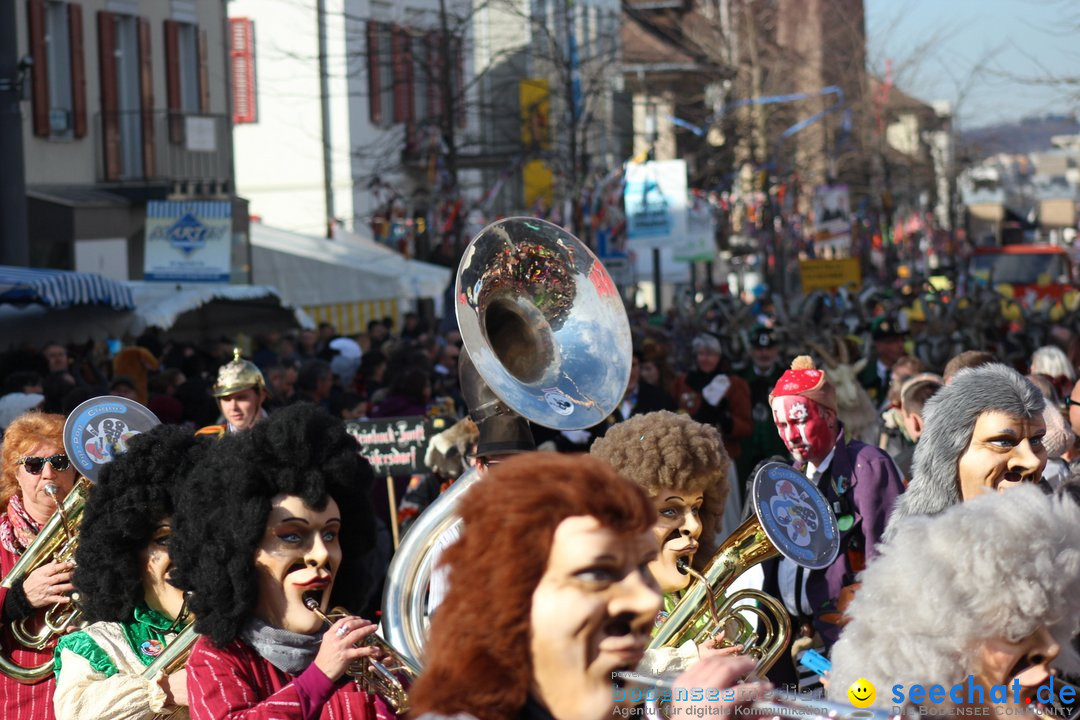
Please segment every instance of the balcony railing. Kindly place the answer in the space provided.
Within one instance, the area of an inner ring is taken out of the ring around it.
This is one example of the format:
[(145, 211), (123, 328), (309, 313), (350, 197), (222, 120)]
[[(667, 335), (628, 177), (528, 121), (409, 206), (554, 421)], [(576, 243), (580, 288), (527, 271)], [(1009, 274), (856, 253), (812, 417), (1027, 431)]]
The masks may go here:
[(94, 120), (94, 135), (98, 150), (97, 175), (99, 182), (144, 182), (151, 181), (180, 183), (231, 184), (230, 125), (225, 115), (178, 114), (166, 111), (134, 112), (96, 113)]

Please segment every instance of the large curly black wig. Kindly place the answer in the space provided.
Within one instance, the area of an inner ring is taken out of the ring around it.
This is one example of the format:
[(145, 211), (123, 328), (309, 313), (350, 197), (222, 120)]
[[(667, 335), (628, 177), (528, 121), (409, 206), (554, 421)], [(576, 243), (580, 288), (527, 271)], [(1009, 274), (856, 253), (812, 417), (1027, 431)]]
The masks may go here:
[(125, 622), (131, 619), (134, 608), (143, 601), (141, 552), (148, 544), (158, 523), (172, 514), (185, 479), (204, 457), (211, 441), (197, 439), (190, 430), (175, 426), (160, 425), (132, 439), (128, 451), (104, 467), (90, 494), (84, 513), (75, 560), (77, 564), (73, 581), (81, 594), (80, 603), (88, 620)]
[(222, 648), (234, 639), (253, 614), (258, 592), (254, 555), (264, 534), (272, 498), (280, 494), (299, 496), (308, 506), (321, 511), (331, 496), (338, 505), (343, 522), (340, 537), (343, 554), (342, 565), (337, 571), (331, 603), (357, 609), (366, 601), (371, 584), (364, 560), (374, 545), (374, 518), (370, 498), (372, 468), (358, 453), (356, 441), (346, 433), (344, 423), (306, 402), (280, 409), (250, 429), (223, 438), (185, 484), (175, 523), (170, 551), (174, 565), (170, 582), (193, 594), (189, 604), (196, 617), (196, 630)]

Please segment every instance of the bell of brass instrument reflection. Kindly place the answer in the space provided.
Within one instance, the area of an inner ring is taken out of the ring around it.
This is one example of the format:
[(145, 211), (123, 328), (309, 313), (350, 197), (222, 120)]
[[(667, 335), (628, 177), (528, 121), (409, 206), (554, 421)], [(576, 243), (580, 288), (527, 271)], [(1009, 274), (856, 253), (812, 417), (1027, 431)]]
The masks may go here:
[[(789, 466), (779, 463), (769, 463), (760, 469), (753, 482), (750, 499), (754, 512), (720, 546), (702, 573), (693, 572), (685, 562), (679, 566), (698, 580), (686, 592), (653, 637), (648, 649), (678, 647), (690, 639), (698, 646), (724, 630), (723, 646), (742, 645), (745, 654), (757, 660), (756, 676), (764, 675), (781, 656), (788, 644), (791, 628), (788, 612), (780, 601), (757, 590), (745, 589), (724, 597), (728, 587), (749, 568), (782, 554), (804, 567), (820, 569), (832, 563), (839, 549), (839, 534), (833, 513), (821, 492), (806, 478)], [(760, 627), (746, 618), (747, 614), (759, 621)]]
[[(508, 453), (520, 428), (528, 433), (527, 421), (556, 430), (581, 430), (606, 420), (621, 400), (628, 383), (632, 358), (629, 323), (622, 300), (607, 270), (586, 245), (556, 225), (532, 218), (516, 217), (496, 222), (483, 229), (466, 248), (456, 276), (455, 311), (465, 348), (461, 358), (462, 390), (469, 404), (469, 414), (480, 427), (482, 446), (487, 435), (496, 439), (476, 452), (479, 456)], [(405, 537), (391, 562), (385, 584), (382, 625), (386, 638), (419, 666), (427, 639), (427, 587), (434, 561), (436, 538), (460, 522), (455, 511), (461, 495), (478, 477), (474, 469), (466, 473), (422, 513)]]
[[(412, 683), (419, 675), (419, 669), (376, 633), (364, 638), (363, 645), (376, 647), (383, 653), (384, 661), (377, 661), (370, 658), (363, 658), (352, 663), (346, 673), (350, 677), (366, 692), (383, 697), (397, 715), (406, 715), (410, 708), (406, 687), (397, 674), (404, 675)], [(328, 614), (322, 611), (318, 600), (313, 597), (307, 597), (304, 601), (305, 606), (322, 620), (328, 627), (341, 618), (351, 614), (345, 608), (335, 607)]]
[[(20, 586), (31, 573), (44, 565), (55, 562), (68, 562), (72, 560), (78, 545), (78, 530), (90, 489), (90, 482), (85, 478), (79, 478), (65, 499), (57, 504), (57, 510), (41, 530), (35, 539), (0, 583), (0, 588), (9, 589)], [(44, 650), (54, 638), (80, 625), (82, 614), (76, 593), (72, 593), (70, 602), (65, 604), (57, 603), (45, 609), (43, 620), (39, 627), (37, 614), (10, 623), (10, 630), (20, 644), (36, 650)], [(53, 673), (52, 660), (37, 666), (24, 668), (0, 653), (0, 672), (23, 684), (33, 684)], [(55, 501), (58, 491), (57, 486), (50, 483), (45, 490)]]

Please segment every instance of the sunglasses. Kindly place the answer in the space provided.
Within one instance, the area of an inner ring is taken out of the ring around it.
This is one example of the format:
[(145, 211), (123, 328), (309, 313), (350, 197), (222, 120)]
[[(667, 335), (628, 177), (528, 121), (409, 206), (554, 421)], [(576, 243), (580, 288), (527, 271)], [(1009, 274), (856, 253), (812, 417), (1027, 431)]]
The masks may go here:
[(1080, 406), (1080, 400), (1077, 400), (1070, 397), (1065, 397), (1063, 401), (1063, 405), (1067, 410), (1070, 406), (1075, 405)]
[(24, 465), (28, 473), (32, 475), (37, 475), (41, 473), (47, 461), (57, 473), (68, 469), (70, 465), (69, 459), (66, 454), (59, 453), (46, 458), (31, 456), (20, 459), (17, 464)]

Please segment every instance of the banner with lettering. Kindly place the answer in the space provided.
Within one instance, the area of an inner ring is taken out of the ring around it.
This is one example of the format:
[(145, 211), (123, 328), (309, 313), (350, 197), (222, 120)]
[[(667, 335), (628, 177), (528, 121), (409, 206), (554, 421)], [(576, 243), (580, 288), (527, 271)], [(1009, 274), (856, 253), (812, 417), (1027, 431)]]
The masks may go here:
[(360, 446), (360, 452), (371, 464), (377, 476), (396, 475), (407, 475), (430, 472), (424, 461), (425, 450), (431, 437), (449, 428), (454, 421), (439, 417), (409, 416), (403, 417), (347, 422), (346, 431), (355, 438)]

